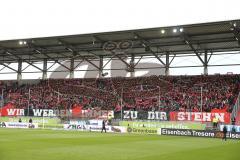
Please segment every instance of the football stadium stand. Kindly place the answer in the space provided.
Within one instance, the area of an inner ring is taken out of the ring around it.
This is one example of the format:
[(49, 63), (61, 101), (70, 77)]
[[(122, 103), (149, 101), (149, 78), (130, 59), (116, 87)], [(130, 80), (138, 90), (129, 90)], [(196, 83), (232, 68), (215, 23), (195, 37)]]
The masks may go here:
[(16, 108), (26, 109), (28, 105), (32, 108), (53, 109), (71, 109), (76, 105), (80, 105), (84, 108), (98, 108), (102, 110), (119, 110), (121, 95), (123, 96), (123, 106), (125, 110), (178, 111), (184, 111), (199, 112), (201, 108), (200, 87), (204, 88), (202, 97), (203, 109), (204, 112), (208, 112), (215, 108), (220, 109), (224, 109), (229, 112), (231, 112), (236, 101), (240, 88), (240, 75), (214, 75), (206, 76), (203, 75), (199, 76), (156, 76), (136, 78), (117, 78), (95, 79), (56, 79), (42, 80), (38, 83), (33, 85), (26, 84), (18, 85), (17, 82), (12, 81), (1, 81), (1, 88), (5, 89), (4, 95), (5, 103), (11, 103)]

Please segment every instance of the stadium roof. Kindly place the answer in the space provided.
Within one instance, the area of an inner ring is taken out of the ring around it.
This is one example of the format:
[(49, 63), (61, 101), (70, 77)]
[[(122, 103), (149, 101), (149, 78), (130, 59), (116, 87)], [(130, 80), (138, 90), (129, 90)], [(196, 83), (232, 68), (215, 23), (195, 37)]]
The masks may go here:
[(122, 59), (122, 56), (154, 56), (161, 61), (160, 57), (167, 53), (171, 55), (181, 55), (191, 54), (197, 56), (201, 59), (200, 54), (206, 52), (212, 53), (213, 52), (221, 52), (240, 51), (240, 20), (230, 20), (232, 21), (227, 21), (208, 23), (197, 24), (177, 26), (164, 27), (144, 29), (113, 32), (98, 33), (75, 35), (27, 39), (10, 40), (6, 41), (0, 41), (0, 62), (1, 64), (9, 62), (16, 62), (20, 59), (29, 62), (41, 61), (45, 59), (53, 61), (72, 59), (82, 59), (88, 61), (102, 57), (114, 57)]

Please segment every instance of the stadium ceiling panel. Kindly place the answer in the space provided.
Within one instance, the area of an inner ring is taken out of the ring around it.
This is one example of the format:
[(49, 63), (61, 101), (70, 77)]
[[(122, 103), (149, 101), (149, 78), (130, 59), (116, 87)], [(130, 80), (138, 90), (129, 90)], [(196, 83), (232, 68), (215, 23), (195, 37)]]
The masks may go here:
[(98, 33), (78, 35), (74, 35), (53, 37), (35, 38), (31, 39), (20, 39), (16, 40), (0, 41), (0, 59), (1, 63), (6, 62), (16, 62), (20, 59), (30, 62), (41, 61), (44, 59), (55, 61), (62, 59), (83, 59), (88, 61), (102, 57), (106, 57), (110, 58), (114, 56), (121, 59), (121, 56), (152, 56), (158, 57), (159, 56), (167, 53), (171, 55), (190, 54), (195, 54), (197, 57), (199, 53), (210, 52), (221, 52), (240, 51), (240, 20), (233, 20), (229, 21), (208, 23), (177, 26), (153, 28), (146, 29), (112, 32)]

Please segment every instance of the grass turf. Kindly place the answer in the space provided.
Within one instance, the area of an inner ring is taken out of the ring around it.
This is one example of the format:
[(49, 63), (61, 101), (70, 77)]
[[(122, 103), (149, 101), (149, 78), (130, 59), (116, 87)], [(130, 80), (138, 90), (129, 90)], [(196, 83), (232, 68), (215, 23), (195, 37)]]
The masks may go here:
[(240, 160), (240, 140), (229, 140), (226, 142), (219, 139), (185, 137), (149, 135), (119, 134), (115, 134), (107, 133), (107, 134), (71, 131), (36, 130), (14, 129), (6, 129), (0, 128), (0, 160), (161, 160), (159, 159), (168, 160), (196, 160), (200, 159), (209, 160)]

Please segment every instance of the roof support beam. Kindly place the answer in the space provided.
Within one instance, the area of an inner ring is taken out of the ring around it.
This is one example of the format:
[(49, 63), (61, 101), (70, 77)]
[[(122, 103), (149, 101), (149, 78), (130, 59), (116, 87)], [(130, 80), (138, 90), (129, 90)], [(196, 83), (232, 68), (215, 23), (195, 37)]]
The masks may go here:
[(169, 74), (170, 61), (169, 60), (169, 53), (166, 53), (166, 60), (165, 71), (165, 75), (168, 76)]
[(150, 42), (144, 39), (136, 33), (135, 32), (133, 33), (137, 39), (139, 39), (145, 49), (146, 50), (147, 50), (151, 53), (165, 66), (166, 65), (160, 58), (152, 49), (150, 45)]
[(20, 58), (18, 61), (18, 66), (17, 77), (17, 81), (20, 81), (22, 78), (22, 61)]
[(29, 64), (24, 68), (23, 67), (22, 71), (26, 70), (30, 65)]
[(70, 77), (71, 79), (74, 78), (74, 59), (73, 57), (70, 61)]
[(33, 62), (22, 61), (24, 62), (29, 64), (29, 65), (34, 67), (41, 71), (44, 71), (42, 69), (33, 64)]
[(74, 69), (78, 68), (78, 67), (83, 61), (83, 60), (79, 62), (78, 63), (74, 68)]
[(32, 63), (34, 62), (29, 62), (25, 60), (22, 60), (22, 58), (16, 55), (5, 49), (4, 48), (5, 53), (12, 56), (18, 58), (16, 59), (21, 59), (21, 61), (26, 63), (36, 68), (41, 71), (43, 70), (37, 66)]
[(87, 58), (86, 58), (78, 53), (78, 52), (73, 51), (73, 53), (76, 53), (76, 57), (75, 55), (74, 58), (79, 58), (77, 57), (81, 58), (81, 59), (86, 61), (92, 65), (99, 70), (100, 68), (92, 62)]
[(55, 65), (56, 63), (60, 65), (68, 70), (70, 70), (70, 68), (66, 66), (59, 62), (60, 61), (56, 59), (51, 57), (43, 52), (41, 53), (50, 59), (54, 60), (55, 61)]
[(169, 64), (170, 66), (171, 64), (175, 58), (176, 56), (176, 55), (175, 53), (171, 60)]
[(56, 63), (60, 65), (70, 71), (71, 69), (68, 67), (64, 65), (57, 60), (56, 59)]
[(160, 58), (157, 54), (150, 49), (150, 51), (161, 63), (165, 66), (166, 65)]
[(103, 64), (103, 70), (107, 65), (108, 64), (109, 64), (114, 57), (113, 55), (107, 62), (104, 66)]
[(1, 62), (0, 61), (0, 65), (4, 65), (3, 66), (10, 69), (15, 72), (19, 72), (17, 70), (12, 68), (13, 67), (10, 67), (7, 65)]
[(235, 38), (238, 42), (239, 47), (240, 45), (240, 29), (235, 27), (233, 29), (233, 33), (235, 37)]
[[(54, 58), (43, 52), (39, 50), (36, 50), (36, 52), (37, 52), (44, 55), (45, 56), (49, 59), (56, 61), (54, 62), (57, 63), (63, 67), (70, 71), (70, 68), (60, 63), (58, 59)], [(51, 65), (51, 67), (52, 67), (52, 66)]]
[(125, 58), (123, 58), (119, 55), (117, 54), (113, 51), (111, 51), (112, 55), (113, 55), (119, 59), (121, 61), (128, 67), (131, 67), (131, 65), (127, 63), (124, 59)]
[(143, 57), (142, 55), (134, 65), (135, 68), (139, 63)]
[(209, 52), (205, 51), (204, 56), (204, 75), (208, 75), (208, 53)]
[(55, 61), (51, 66), (47, 68), (47, 70), (51, 69), (56, 63)]
[(135, 77), (135, 64), (134, 63), (135, 59), (135, 55), (133, 54), (132, 53), (131, 58), (130, 64), (131, 68), (130, 77)]
[(47, 69), (48, 71), (47, 66), (47, 59), (44, 59), (43, 62), (43, 66), (42, 79), (47, 79)]
[(102, 78), (103, 76), (103, 57), (101, 55), (99, 62), (99, 68), (100, 66), (99, 73), (99, 78)]
[(0, 70), (0, 72), (7, 67), (3, 66)]
[(185, 44), (187, 44), (189, 46), (199, 59), (202, 63), (204, 66), (205, 63), (202, 58), (201, 58), (199, 54), (196, 50), (193, 45), (190, 41), (190, 39), (188, 35), (184, 34), (183, 33), (183, 37)]
[(187, 36), (189, 35), (183, 34), (183, 36), (185, 43), (189, 45), (189, 46), (193, 51), (202, 63), (204, 68), (203, 73), (205, 74), (203, 75), (208, 75), (208, 63), (211, 57), (210, 56), (208, 60), (208, 52), (209, 51), (205, 50), (204, 55), (204, 60), (201, 58), (199, 54), (194, 47), (190, 41), (190, 38)]
[(208, 64), (213, 54), (212, 50), (211, 53), (207, 61)]
[(78, 58), (78, 57), (86, 61), (92, 65), (99, 70), (101, 69), (87, 58), (81, 55), (80, 54), (75, 47), (74, 47), (70, 44), (69, 44), (64, 41), (59, 39), (58, 41), (62, 43), (66, 48), (66, 50), (71, 52), (73, 54), (73, 58)]

